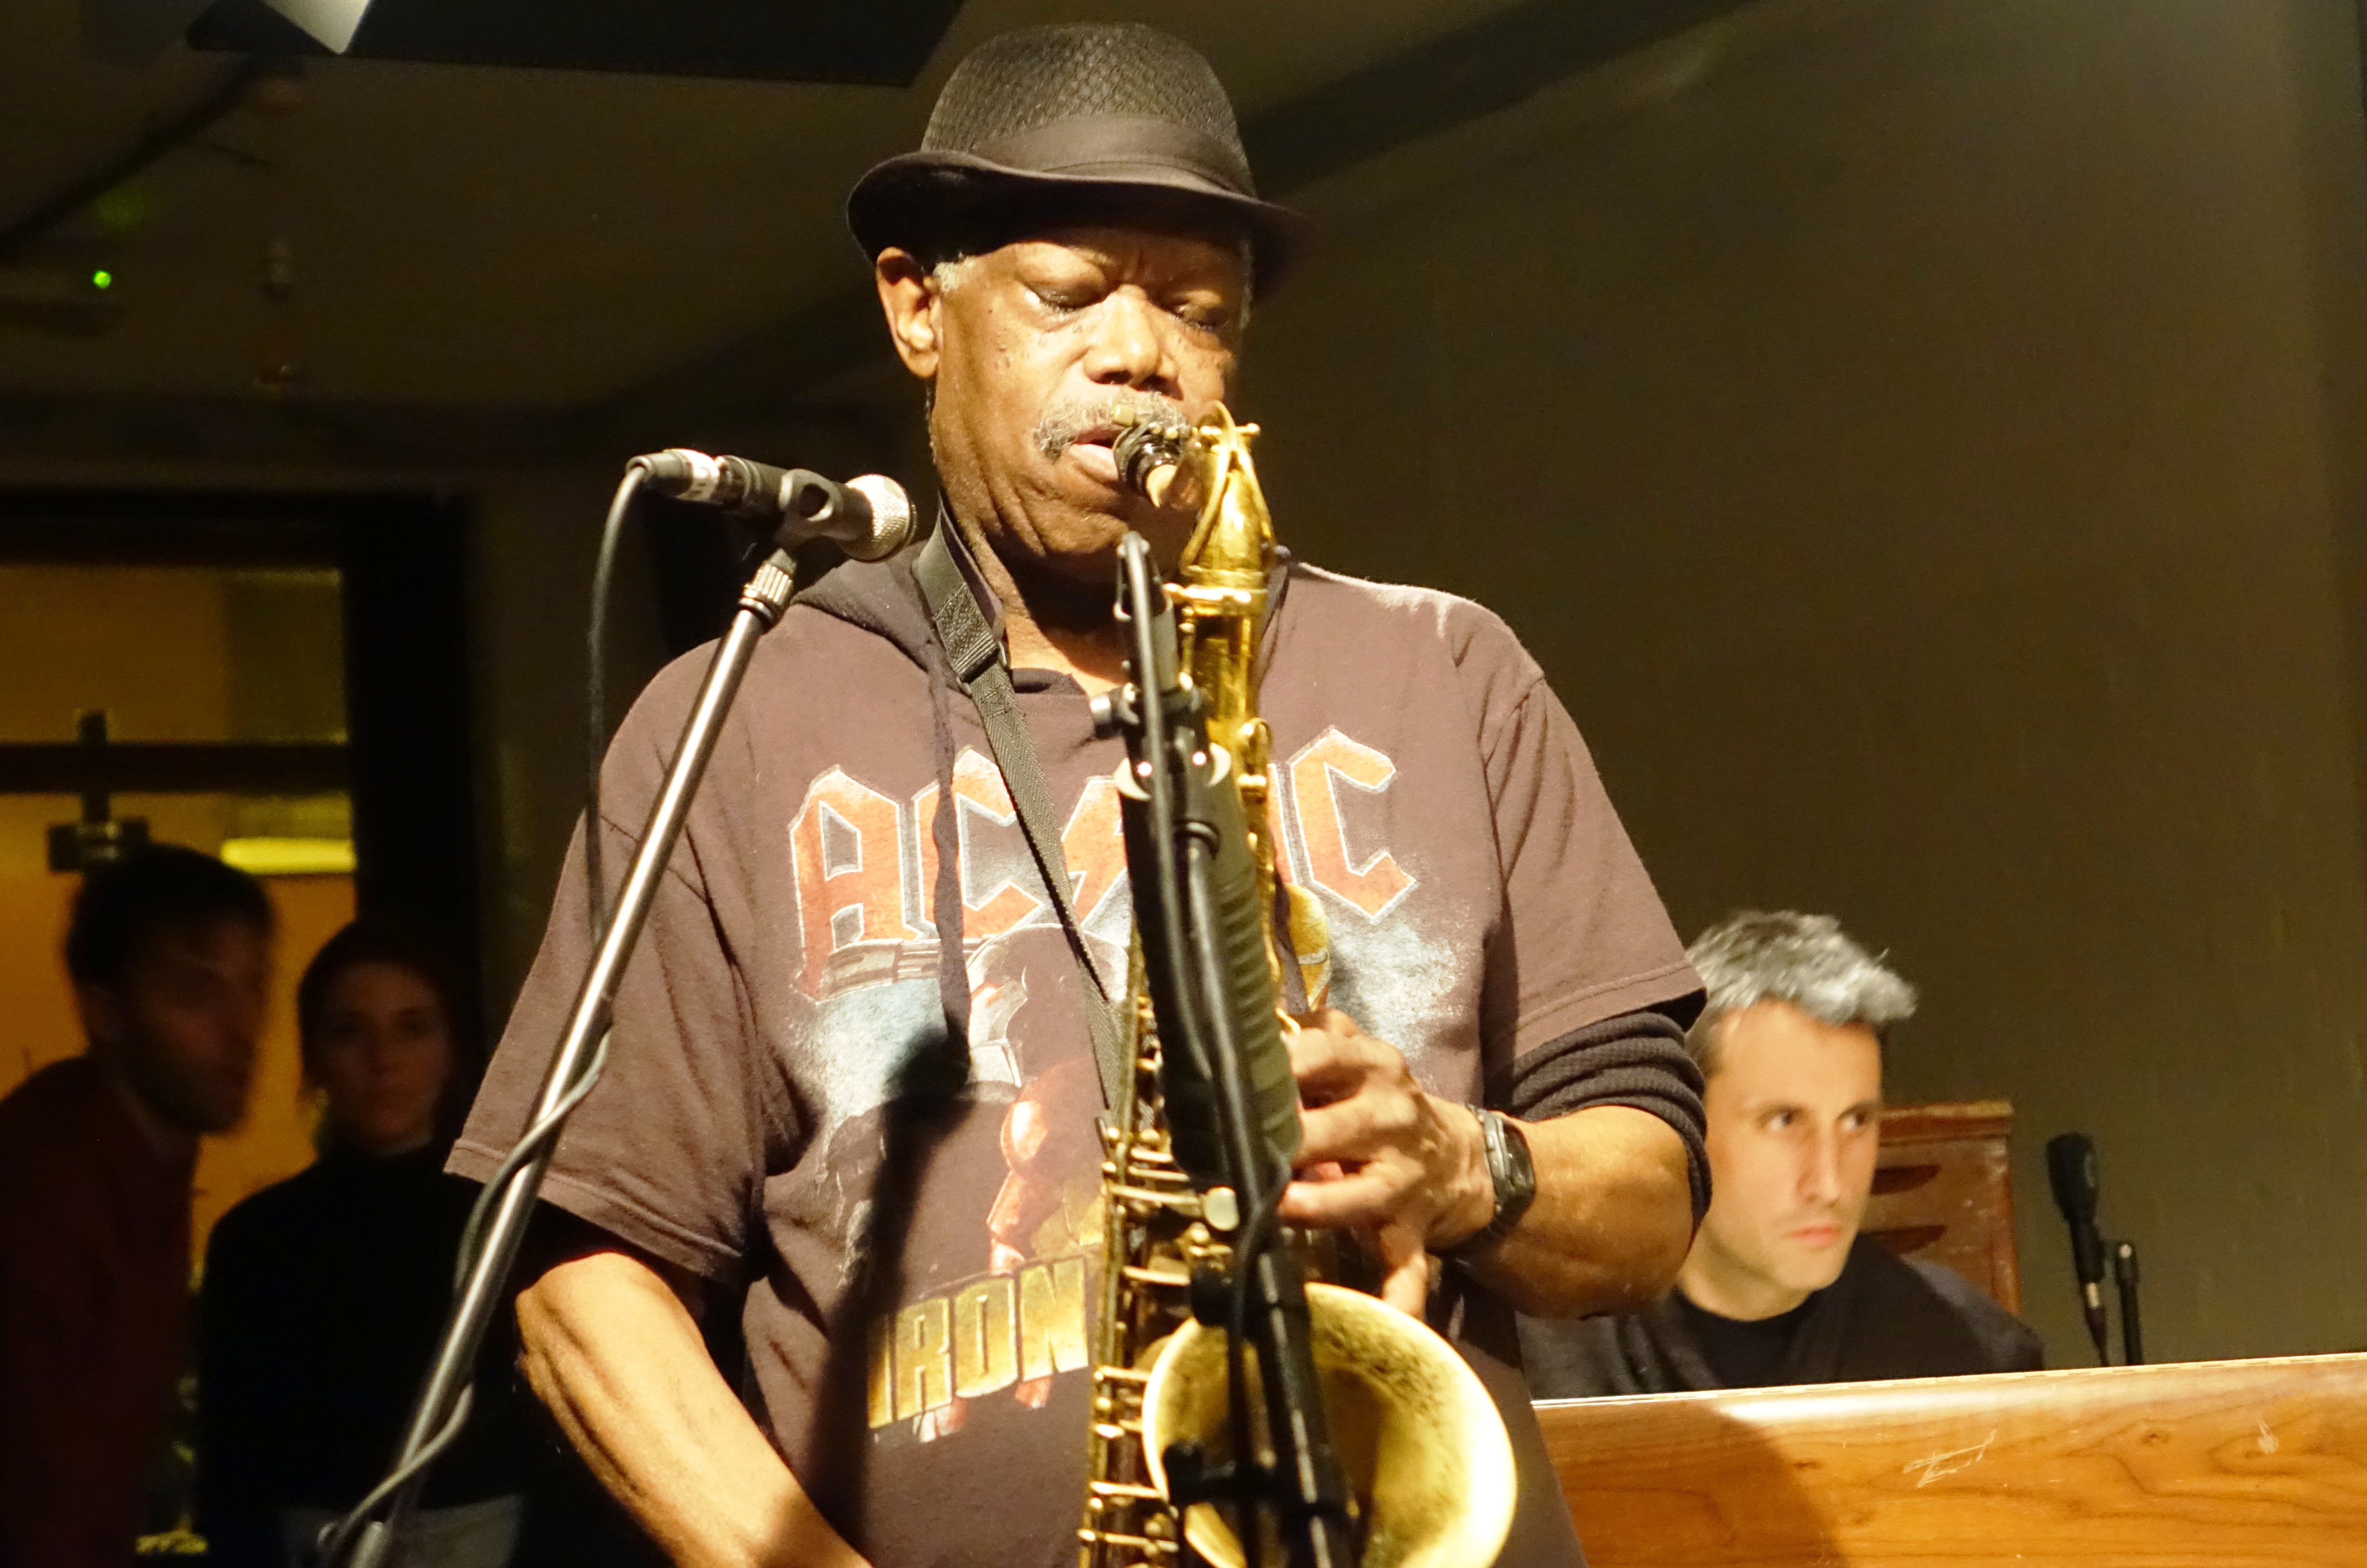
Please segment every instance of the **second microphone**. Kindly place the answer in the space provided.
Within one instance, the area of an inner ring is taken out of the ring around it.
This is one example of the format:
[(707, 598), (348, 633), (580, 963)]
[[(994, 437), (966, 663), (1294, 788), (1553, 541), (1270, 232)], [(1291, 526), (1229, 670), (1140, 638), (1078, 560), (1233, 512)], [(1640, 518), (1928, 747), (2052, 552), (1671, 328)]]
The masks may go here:
[(713, 456), (685, 449), (670, 449), (632, 460), (644, 474), (645, 486), (660, 494), (719, 507), (772, 528), (784, 549), (819, 539), (832, 541), (855, 561), (879, 561), (895, 553), (912, 540), (915, 517), (904, 487), (884, 475), (866, 474), (842, 483), (808, 470), (784, 470), (735, 456)]

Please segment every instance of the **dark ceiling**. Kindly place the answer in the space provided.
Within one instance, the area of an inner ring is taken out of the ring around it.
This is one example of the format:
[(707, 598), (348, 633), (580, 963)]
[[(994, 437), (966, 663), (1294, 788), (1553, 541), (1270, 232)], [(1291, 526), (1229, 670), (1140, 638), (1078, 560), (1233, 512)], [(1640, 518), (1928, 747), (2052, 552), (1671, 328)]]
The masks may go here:
[[(572, 418), (778, 403), (848, 367), (877, 336), (867, 314), (847, 303), (866, 280), (839, 214), (844, 191), (872, 160), (913, 144), (950, 63), (986, 36), (1031, 22), (1118, 17), (1168, 28), (1206, 52), (1232, 91), (1265, 189), (1287, 193), (1400, 143), (1485, 115), (1556, 81), (1737, 7), (1733, 0), (1209, 0), (1188, 6), (1136, 0), (969, 0), (912, 86), (903, 88), (333, 59), (308, 62), (300, 79), (245, 94), (201, 132), (48, 226), (17, 261), (69, 273), (108, 270), (120, 319), (105, 334), (74, 337), (0, 326), (0, 441), (102, 406), (182, 417), (255, 403), (258, 366), (282, 355), (300, 369), (305, 416), (327, 428), (345, 411), (403, 407)], [(135, 67), (90, 57), (75, 0), (21, 0), (0, 10), (0, 230), (119, 161), (157, 125), (220, 93), (236, 61), (173, 45)], [(283, 246), (284, 303), (265, 299), (266, 256)]]

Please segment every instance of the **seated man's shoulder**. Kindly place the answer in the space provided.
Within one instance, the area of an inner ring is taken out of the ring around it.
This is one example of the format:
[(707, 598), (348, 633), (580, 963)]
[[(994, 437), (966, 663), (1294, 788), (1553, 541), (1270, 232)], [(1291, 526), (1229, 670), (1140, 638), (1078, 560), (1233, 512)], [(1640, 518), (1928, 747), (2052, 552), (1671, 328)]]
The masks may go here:
[(1584, 1399), (1669, 1392), (1671, 1385), (1665, 1377), (1656, 1377), (1644, 1342), (1643, 1324), (1631, 1318), (1610, 1316), (1579, 1319), (1538, 1319), (1523, 1315), (1517, 1322), (1524, 1374), (1534, 1397), (1540, 1399)]
[(1976, 1346), (1983, 1370), (1999, 1372), (2042, 1369), (2044, 1349), (2035, 1332), (1953, 1267), (1930, 1260), (1897, 1257), (1879, 1245), (1862, 1243), (1863, 1256), (1870, 1261), (1878, 1260), (1894, 1296), (1910, 1297), (1947, 1313)]

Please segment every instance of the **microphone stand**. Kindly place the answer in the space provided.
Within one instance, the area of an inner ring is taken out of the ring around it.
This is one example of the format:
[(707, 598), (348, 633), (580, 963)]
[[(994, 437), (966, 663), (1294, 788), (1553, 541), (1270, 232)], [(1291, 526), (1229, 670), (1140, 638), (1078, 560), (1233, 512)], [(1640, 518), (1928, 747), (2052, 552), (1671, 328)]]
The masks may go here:
[[(1333, 1441), (1313, 1359), (1305, 1282), (1296, 1254), (1280, 1236), (1274, 1210), (1290, 1176), (1288, 1155), (1263, 1133), (1247, 1056), (1258, 1010), (1274, 1006), (1263, 926), (1246, 856), (1225, 854), (1246, 842), (1238, 794), (1229, 778), (1215, 772), (1197, 694), (1180, 679), (1173, 619), (1140, 536), (1129, 534), (1120, 544), (1119, 618), (1130, 634), (1130, 685), (1104, 709), (1127, 737), (1127, 840), (1148, 973), (1171, 1078), (1180, 1065), (1194, 1070), (1205, 1090), (1222, 1169), (1187, 1171), (1205, 1191), (1218, 1174), (1232, 1187), (1240, 1215), (1229, 1281), (1194, 1281), (1195, 1315), (1206, 1323), (1227, 1307), (1232, 1461), (1214, 1468), (1179, 1445), (1162, 1457), (1176, 1507), (1232, 1494), (1244, 1560), (1261, 1562), (1258, 1517), (1272, 1514), (1292, 1568), (1353, 1568), (1357, 1553), (1346, 1472)], [(1254, 1352), (1271, 1464), (1261, 1464), (1252, 1448), (1253, 1403), (1243, 1349)], [(1197, 1130), (1173, 1127), (1179, 1096), (1166, 1096), (1179, 1158)]]
[[(388, 1477), (325, 1537), (319, 1560), (323, 1568), (379, 1568), (389, 1561), (401, 1526), (415, 1506), (428, 1467), (459, 1433), (468, 1415), (470, 1372), (516, 1256), (564, 1120), (590, 1088), (606, 1057), (613, 1002), (757, 641), (776, 625), (801, 585), (798, 563), (787, 549), (776, 547), (746, 584), (730, 624), (712, 658), (639, 841), (612, 915), (576, 993), (576, 999), (538, 1096), (533, 1122), (491, 1180), (478, 1212), (492, 1220), (461, 1245), (463, 1267), (443, 1335), (415, 1402), (400, 1450)], [(601, 832), (601, 824), (586, 823), (586, 835)]]
[(2124, 1366), (2145, 1365), (2138, 1294), (2139, 1272), (2136, 1250), (2133, 1243), (2124, 1240), (2112, 1244), (2112, 1273), (2119, 1299)]

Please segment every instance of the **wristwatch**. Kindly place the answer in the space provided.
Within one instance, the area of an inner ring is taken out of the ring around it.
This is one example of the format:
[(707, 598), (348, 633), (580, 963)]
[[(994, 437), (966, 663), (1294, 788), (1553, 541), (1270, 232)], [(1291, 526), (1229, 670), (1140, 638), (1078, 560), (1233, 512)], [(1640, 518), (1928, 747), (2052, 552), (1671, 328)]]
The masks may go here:
[(1495, 1195), (1495, 1210), (1489, 1222), (1471, 1236), (1439, 1252), (1441, 1256), (1458, 1259), (1467, 1257), (1508, 1234), (1535, 1200), (1536, 1187), (1533, 1158), (1524, 1133), (1517, 1124), (1495, 1110), (1472, 1107), (1480, 1126), (1485, 1157)]

